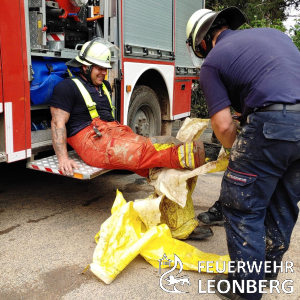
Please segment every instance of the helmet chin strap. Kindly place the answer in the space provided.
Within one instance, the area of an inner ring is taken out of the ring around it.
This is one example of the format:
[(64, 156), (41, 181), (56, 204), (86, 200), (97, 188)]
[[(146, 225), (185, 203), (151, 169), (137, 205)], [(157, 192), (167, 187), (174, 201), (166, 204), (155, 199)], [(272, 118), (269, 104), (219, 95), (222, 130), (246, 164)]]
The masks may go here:
[(213, 38), (212, 40), (211, 35), (211, 34), (207, 34), (204, 38), (206, 49), (203, 49), (204, 51), (205, 56), (203, 57), (206, 57), (212, 49), (213, 48), (212, 43)]
[(212, 39), (210, 34), (207, 34), (200, 43), (195, 47), (196, 49), (204, 58), (207, 57), (207, 56), (213, 47), (212, 44)]
[(88, 82), (93, 84), (93, 83), (91, 79), (92, 66), (93, 68), (92, 64), (91, 66), (87, 66), (86, 71), (82, 68), (84, 67), (81, 68), (80, 72), (84, 77), (85, 78), (86, 78)]

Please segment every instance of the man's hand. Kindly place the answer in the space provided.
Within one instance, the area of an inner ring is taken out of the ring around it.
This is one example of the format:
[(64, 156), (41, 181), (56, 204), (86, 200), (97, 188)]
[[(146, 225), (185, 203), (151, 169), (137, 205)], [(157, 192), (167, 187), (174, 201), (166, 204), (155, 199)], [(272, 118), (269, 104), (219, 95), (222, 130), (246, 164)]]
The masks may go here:
[(73, 175), (73, 169), (77, 169), (79, 168), (77, 163), (73, 160), (68, 158), (63, 158), (59, 159), (59, 168), (65, 176), (66, 175)]

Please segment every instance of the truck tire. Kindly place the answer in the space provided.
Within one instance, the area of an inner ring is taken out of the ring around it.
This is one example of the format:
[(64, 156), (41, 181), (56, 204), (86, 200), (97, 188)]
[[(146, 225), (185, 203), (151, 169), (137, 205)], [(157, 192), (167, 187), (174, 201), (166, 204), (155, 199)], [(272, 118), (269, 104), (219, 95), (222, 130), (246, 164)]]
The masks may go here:
[(132, 94), (130, 103), (129, 108), (127, 122), (128, 126), (133, 130), (133, 132), (146, 137), (156, 136), (161, 134), (161, 111), (158, 99), (156, 95), (152, 89), (146, 86), (137, 86), (134, 90)]

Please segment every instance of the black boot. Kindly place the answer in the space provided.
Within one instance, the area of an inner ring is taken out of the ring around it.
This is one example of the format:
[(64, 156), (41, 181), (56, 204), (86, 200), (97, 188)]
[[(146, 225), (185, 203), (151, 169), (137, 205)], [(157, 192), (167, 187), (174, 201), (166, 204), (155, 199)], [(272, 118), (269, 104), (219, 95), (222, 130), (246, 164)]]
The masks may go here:
[(200, 240), (213, 236), (213, 232), (210, 228), (206, 227), (197, 226), (191, 234), (189, 235), (188, 239), (193, 240)]
[(223, 226), (224, 224), (222, 211), (222, 207), (220, 201), (216, 201), (214, 205), (208, 209), (208, 211), (201, 213), (196, 217), (200, 220), (200, 221), (208, 225), (218, 225)]

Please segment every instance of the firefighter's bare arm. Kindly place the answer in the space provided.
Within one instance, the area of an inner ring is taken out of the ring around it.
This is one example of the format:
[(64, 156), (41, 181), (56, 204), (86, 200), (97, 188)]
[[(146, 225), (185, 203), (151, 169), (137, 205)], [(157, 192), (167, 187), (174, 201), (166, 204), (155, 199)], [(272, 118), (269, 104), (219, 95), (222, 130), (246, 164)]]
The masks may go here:
[(51, 123), (52, 137), (53, 146), (59, 162), (59, 168), (63, 173), (65, 175), (73, 175), (73, 168), (77, 170), (78, 166), (76, 162), (68, 157), (67, 146), (67, 139), (66, 124), (70, 116), (71, 115), (67, 112), (58, 108), (52, 107), (51, 108), (52, 119)]
[(218, 139), (225, 148), (231, 148), (235, 140), (237, 131), (231, 115), (230, 107), (226, 107), (212, 116), (211, 119), (211, 124), (214, 131)]

